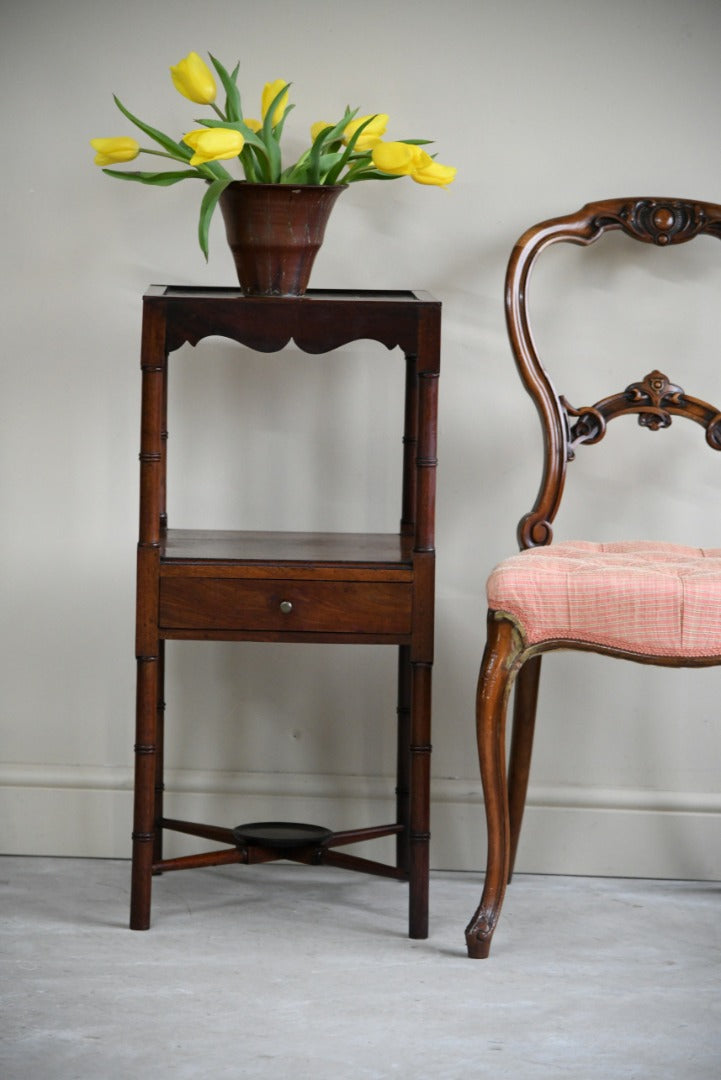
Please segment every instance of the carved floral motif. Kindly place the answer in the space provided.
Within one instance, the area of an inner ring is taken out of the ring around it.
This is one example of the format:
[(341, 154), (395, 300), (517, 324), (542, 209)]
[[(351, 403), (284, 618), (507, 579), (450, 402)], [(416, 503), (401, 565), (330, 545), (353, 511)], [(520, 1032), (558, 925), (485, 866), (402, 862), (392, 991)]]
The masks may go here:
[(688, 241), (702, 231), (719, 232), (719, 222), (710, 222), (704, 209), (698, 204), (676, 200), (643, 199), (623, 205), (617, 213), (604, 213), (596, 219), (595, 224), (602, 229), (616, 221), (631, 236), (643, 242), (664, 246)]
[(643, 381), (631, 384), (626, 388), (625, 395), (633, 407), (639, 411), (638, 424), (654, 431), (671, 426), (671, 415), (667, 410), (670, 405), (682, 410), (684, 393), (682, 388), (670, 382), (666, 376), (657, 369), (645, 376)]
[(653, 431), (669, 427), (672, 421), (672, 415), (688, 417), (705, 428), (707, 442), (713, 449), (721, 450), (721, 412), (706, 402), (686, 395), (683, 388), (670, 382), (667, 376), (657, 369), (644, 376), (643, 380), (632, 383), (622, 392), (603, 399), (592, 406), (575, 408), (562, 396), (560, 400), (567, 426), (567, 460), (573, 460), (578, 444), (592, 444), (601, 440), (606, 432), (607, 422), (620, 415), (637, 414), (639, 425)]

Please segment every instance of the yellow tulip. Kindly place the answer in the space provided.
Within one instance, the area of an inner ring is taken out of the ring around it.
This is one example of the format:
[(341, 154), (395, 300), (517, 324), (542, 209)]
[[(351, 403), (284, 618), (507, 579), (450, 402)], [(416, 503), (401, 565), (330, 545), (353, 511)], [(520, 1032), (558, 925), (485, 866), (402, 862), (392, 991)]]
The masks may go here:
[(170, 71), (173, 83), (176, 89), (184, 96), (195, 103), (208, 105), (215, 101), (217, 91), (215, 81), (210, 70), (201, 57), (195, 52), (191, 52), (177, 64), (170, 67)]
[(194, 166), (217, 160), (224, 160), (236, 157), (242, 149), (244, 144), (244, 138), (240, 132), (230, 129), (218, 127), (214, 128), (195, 130), (183, 136), (183, 141), (194, 150), (194, 154), (189, 163)]
[(398, 176), (412, 174), (417, 164), (419, 153), (419, 148), (402, 142), (380, 142), (373, 148), (372, 159), (375, 167), (381, 171)]
[(399, 142), (378, 143), (373, 150), (372, 157), (375, 167), (381, 171), (397, 176), (408, 175), (416, 182), (421, 184), (445, 187), (454, 180), (457, 169), (436, 163), (432, 157), (420, 147)]
[(431, 159), (430, 164), (424, 166), (415, 170), (411, 175), (411, 179), (420, 184), (445, 187), (454, 180), (457, 172), (457, 168), (445, 166)]
[[(271, 105), (274, 99), (286, 84), (286, 81), (282, 79), (277, 79), (270, 83), (265, 84), (262, 94), (262, 115), (264, 120)], [(281, 98), (273, 113), (272, 120), (272, 126), (275, 127), (281, 120), (288, 101), (288, 94), (287, 91)]]
[(348, 124), (344, 130), (343, 141), (346, 145), (361, 125), (370, 119), (370, 121), (358, 138), (355, 144), (355, 150), (362, 152), (372, 149), (381, 141), (381, 137), (385, 133), (389, 118), (387, 114), (378, 114), (374, 116), (365, 116), (355, 119)]
[(248, 128), (255, 133), (258, 133), (262, 127), (262, 123), (258, 120), (253, 118), (249, 118), (245, 117), (243, 121)]
[(139, 155), (140, 147), (136, 140), (130, 137), (117, 137), (115, 138), (99, 138), (90, 140), (91, 147), (97, 152), (94, 161), (96, 165), (103, 166), (130, 161)]

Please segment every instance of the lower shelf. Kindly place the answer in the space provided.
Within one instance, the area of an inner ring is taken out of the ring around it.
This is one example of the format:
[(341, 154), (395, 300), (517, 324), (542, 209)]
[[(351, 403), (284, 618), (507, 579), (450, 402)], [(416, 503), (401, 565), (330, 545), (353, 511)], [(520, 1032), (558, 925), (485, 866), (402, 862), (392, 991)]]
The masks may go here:
[(163, 818), (159, 827), (219, 842), (233, 844), (232, 848), (167, 859), (160, 859), (153, 863), (153, 873), (237, 863), (250, 864), (286, 860), (313, 865), (327, 865), (402, 880), (408, 880), (408, 869), (339, 852), (335, 848), (360, 842), (403, 833), (403, 826), (397, 823), (338, 832), (314, 825), (284, 822), (261, 822), (230, 828)]

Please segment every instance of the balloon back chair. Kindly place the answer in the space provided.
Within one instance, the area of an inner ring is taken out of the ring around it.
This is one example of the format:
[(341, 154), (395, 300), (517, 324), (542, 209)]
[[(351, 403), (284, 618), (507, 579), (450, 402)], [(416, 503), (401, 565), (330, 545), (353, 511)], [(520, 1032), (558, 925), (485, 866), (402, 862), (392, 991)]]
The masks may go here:
[[(477, 734), (488, 834), (487, 870), (481, 902), (465, 932), (470, 957), (487, 958), (515, 857), (526, 798), (542, 654), (559, 648), (591, 651), (645, 663), (672, 666), (707, 666), (721, 663), (721, 551), (658, 543), (552, 542), (552, 526), (563, 492), (567, 466), (580, 446), (599, 443), (611, 419), (635, 413), (641, 426), (655, 432), (670, 425), (673, 417), (685, 417), (703, 426), (709, 447), (721, 451), (721, 409), (692, 396), (657, 370), (590, 406), (576, 408), (558, 394), (538, 357), (529, 326), (526, 299), (529, 274), (540, 252), (559, 241), (589, 246), (606, 233), (619, 230), (633, 240), (669, 248), (706, 233), (721, 239), (721, 206), (703, 202), (660, 198), (627, 198), (590, 203), (577, 212), (536, 225), (521, 237), (511, 255), (506, 280), (506, 314), (511, 347), (525, 388), (532, 397), (541, 420), (544, 444), (543, 475), (534, 507), (520, 521), (518, 531), (519, 552), (498, 565), (489, 577), (487, 640), (480, 671), (477, 695)], [(505, 717), (511, 686), (515, 685), (512, 738), (506, 770)]]

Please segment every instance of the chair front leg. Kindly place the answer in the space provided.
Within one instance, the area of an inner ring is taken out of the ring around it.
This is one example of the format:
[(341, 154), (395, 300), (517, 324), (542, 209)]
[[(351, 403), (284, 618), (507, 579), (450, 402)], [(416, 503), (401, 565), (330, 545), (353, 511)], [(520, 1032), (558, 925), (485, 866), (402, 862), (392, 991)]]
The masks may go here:
[(528, 659), (520, 669), (515, 683), (513, 721), (508, 773), (510, 845), (509, 883), (512, 877), (518, 846), (526, 800), (532, 753), (541, 661), (541, 656), (537, 655)]
[(518, 635), (512, 623), (489, 613), (487, 642), (479, 675), (476, 712), (479, 758), (484, 797), (488, 839), (487, 866), (483, 892), (480, 904), (466, 929), (467, 954), (472, 958), (486, 958), (489, 954), (492, 937), (500, 914), (510, 869), (510, 829), (505, 757), (505, 723), (507, 702), (520, 650)]

